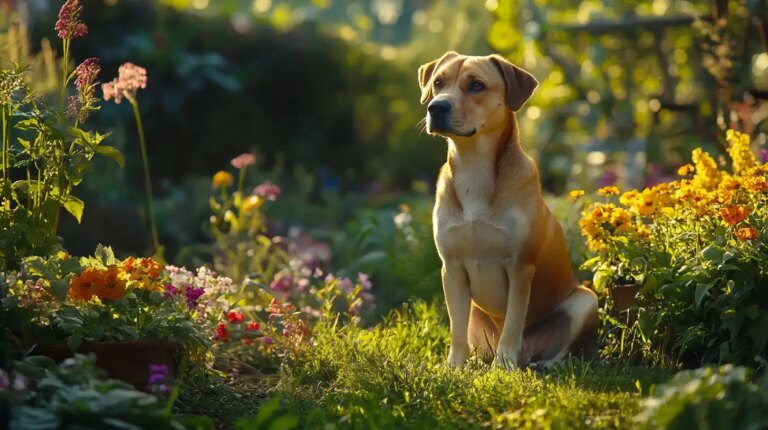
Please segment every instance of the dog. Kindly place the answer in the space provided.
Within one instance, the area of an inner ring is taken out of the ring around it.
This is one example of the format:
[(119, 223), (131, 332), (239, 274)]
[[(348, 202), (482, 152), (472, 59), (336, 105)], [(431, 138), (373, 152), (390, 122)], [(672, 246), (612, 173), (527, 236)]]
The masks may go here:
[(571, 267), (563, 229), (543, 201), (537, 165), (521, 148), (515, 114), (531, 96), (538, 83), (532, 75), (498, 55), (468, 56), (449, 51), (438, 59), (422, 65), (418, 70), (422, 104), (427, 104), (427, 133), (446, 138), (448, 143), (447, 161), (440, 170), (433, 214), (434, 237), (442, 264), (442, 283), (450, 321), (451, 337), (447, 365), (463, 366), (473, 349), (482, 357), (508, 367), (536, 364), (547, 366), (560, 362), (569, 352), (588, 355), (594, 353), (599, 323), (597, 295), (579, 283)]

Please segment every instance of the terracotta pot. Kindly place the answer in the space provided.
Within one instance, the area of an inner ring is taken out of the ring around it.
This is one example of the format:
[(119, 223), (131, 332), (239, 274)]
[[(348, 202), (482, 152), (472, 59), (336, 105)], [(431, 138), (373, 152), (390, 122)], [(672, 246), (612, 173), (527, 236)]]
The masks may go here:
[[(125, 341), (84, 342), (76, 352), (82, 354), (94, 353), (96, 357), (96, 365), (105, 370), (108, 377), (126, 382), (141, 390), (146, 389), (149, 376), (149, 365), (154, 364), (160, 364), (168, 366), (169, 372), (168, 377), (174, 377), (176, 372), (176, 362), (174, 355), (178, 348), (177, 344), (163, 340), (133, 340)], [(75, 354), (65, 345), (36, 347), (32, 352), (33, 355), (42, 355), (47, 356), (57, 362), (61, 362)]]
[(635, 304), (637, 294), (641, 287), (637, 285), (609, 285), (609, 290), (614, 306), (613, 311), (617, 314), (630, 308)]

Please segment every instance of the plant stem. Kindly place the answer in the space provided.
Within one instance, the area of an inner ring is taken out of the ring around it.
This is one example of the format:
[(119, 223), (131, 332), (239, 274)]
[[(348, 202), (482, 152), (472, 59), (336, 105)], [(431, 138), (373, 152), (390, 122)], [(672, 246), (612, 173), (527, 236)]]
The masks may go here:
[[(8, 167), (7, 167), (9, 160), (9, 136), (10, 132), (9, 129), (10, 123), (6, 114), (7, 110), (6, 106), (2, 106), (2, 112), (0, 112), (0, 116), (2, 116), (2, 165), (3, 183), (3, 187), (7, 186), (5, 183), (8, 179)], [(4, 196), (4, 204), (8, 209), (10, 206), (11, 195), (8, 196)]]
[(148, 210), (150, 221), (153, 244), (155, 253), (161, 251), (161, 246), (157, 229), (155, 216), (152, 189), (149, 163), (148, 158), (143, 128), (138, 103), (136, 99), (130, 95), (126, 95), (126, 99), (129, 101), (133, 108), (134, 113), (137, 126), (143, 163), (144, 167), (145, 190), (147, 195), (148, 205)]
[(62, 78), (60, 100), (61, 109), (62, 115), (65, 111), (65, 107), (66, 89), (68, 79), (67, 78), (68, 67), (69, 53), (69, 49), (70, 39), (66, 37), (63, 41), (63, 65)]

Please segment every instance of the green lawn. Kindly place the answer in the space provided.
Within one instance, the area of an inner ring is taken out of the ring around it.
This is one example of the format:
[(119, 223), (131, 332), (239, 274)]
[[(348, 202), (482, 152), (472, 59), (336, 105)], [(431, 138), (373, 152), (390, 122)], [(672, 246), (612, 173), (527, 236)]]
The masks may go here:
[(445, 319), (434, 306), (418, 303), (405, 308), (372, 329), (349, 327), (340, 331), (322, 323), (315, 330), (317, 346), (307, 355), (284, 366), (278, 374), (271, 377), (245, 377), (233, 382), (187, 388), (177, 406), (182, 412), (210, 414), (224, 428), (241, 416), (252, 416), (266, 398), (282, 398), (281, 409), (274, 417), (295, 416), (301, 428), (422, 429), (521, 428), (628, 428), (639, 409), (639, 398), (654, 384), (668, 380), (674, 373), (673, 369), (634, 368), (601, 362), (584, 363), (572, 361), (552, 370), (541, 372), (526, 369), (509, 371), (491, 366), (473, 359), (462, 370), (444, 367), (449, 332)]

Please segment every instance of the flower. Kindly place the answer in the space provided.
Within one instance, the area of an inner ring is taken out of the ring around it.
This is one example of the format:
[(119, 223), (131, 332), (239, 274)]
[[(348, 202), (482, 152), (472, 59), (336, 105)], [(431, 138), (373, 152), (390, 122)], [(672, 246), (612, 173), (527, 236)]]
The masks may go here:
[(197, 307), (199, 299), (205, 293), (205, 289), (201, 288), (195, 288), (188, 285), (184, 292), (188, 307)]
[(726, 133), (726, 139), (729, 144), (727, 150), (732, 160), (734, 173), (739, 173), (745, 170), (756, 166), (757, 162), (756, 158), (750, 147), (750, 140), (749, 135), (730, 129)]
[(151, 258), (141, 258), (137, 259), (130, 257), (123, 261), (122, 267), (128, 275), (130, 281), (134, 281), (133, 286), (141, 289), (163, 291), (167, 289), (159, 280), (162, 270), (162, 266), (158, 262)]
[(568, 195), (571, 199), (575, 200), (585, 195), (585, 191), (583, 190), (571, 190)]
[(115, 103), (120, 104), (123, 97), (127, 97), (134, 98), (137, 90), (146, 88), (147, 82), (147, 74), (146, 69), (129, 62), (121, 65), (118, 71), (118, 77), (108, 83), (102, 84), (102, 88), (104, 100), (114, 99)]
[(99, 59), (94, 56), (83, 61), (75, 70), (76, 77), (75, 81), (75, 85), (79, 93), (83, 93), (85, 91), (90, 91), (90, 95), (92, 96), (92, 87), (96, 80), (100, 71)]
[(62, 39), (75, 39), (84, 36), (88, 33), (88, 28), (84, 23), (80, 21), (80, 17), (82, 10), (79, 0), (67, 0), (62, 6), (59, 12), (58, 19), (53, 28), (58, 32), (58, 37)]
[(687, 176), (694, 172), (695, 170), (694, 166), (689, 163), (687, 163), (679, 168), (676, 173), (681, 176)]
[(271, 338), (267, 336), (263, 336), (258, 339), (262, 344), (267, 345), (271, 345), (273, 342)]
[(245, 327), (245, 331), (258, 331), (260, 328), (260, 324), (257, 322), (251, 321), (247, 323)]
[(255, 155), (248, 153), (244, 153), (236, 157), (231, 160), (231, 165), (238, 169), (242, 169), (250, 165), (255, 164), (256, 160)]
[(214, 339), (219, 341), (226, 342), (228, 341), (228, 332), (227, 327), (225, 323), (219, 323), (216, 328)]
[(177, 295), (182, 291), (171, 284), (167, 284), (165, 288), (164, 296), (167, 298), (172, 298)]
[(738, 205), (721, 208), (719, 212), (721, 216), (727, 225), (731, 226), (735, 225), (744, 220), (745, 220), (750, 213), (750, 209), (744, 206)]
[(257, 186), (253, 190), (252, 194), (268, 199), (266, 200), (274, 201), (280, 196), (282, 192), (280, 188), (276, 185), (272, 183), (267, 181)]
[(231, 186), (234, 182), (234, 177), (229, 173), (225, 171), (219, 171), (213, 176), (212, 183), (214, 188), (225, 188)]
[(159, 382), (163, 380), (168, 377), (169, 371), (169, 367), (164, 364), (149, 364), (149, 372), (150, 374), (148, 382), (150, 384), (154, 384)]
[(695, 165), (696, 174), (693, 179), (693, 185), (707, 190), (711, 190), (717, 187), (721, 179), (721, 175), (713, 158), (707, 153), (700, 148), (696, 148), (692, 154), (692, 159)]
[(736, 233), (737, 238), (743, 241), (753, 240), (757, 238), (759, 235), (758, 231), (752, 227), (745, 227), (737, 230)]
[(227, 315), (227, 317), (230, 323), (240, 323), (244, 321), (245, 317), (244, 313), (235, 311), (230, 311)]
[(126, 287), (126, 282), (124, 272), (115, 265), (111, 265), (104, 271), (100, 271), (104, 279), (102, 283), (98, 284), (95, 293), (100, 299), (118, 300), (125, 295)]
[(258, 209), (264, 204), (264, 199), (258, 196), (254, 195), (249, 195), (251, 196), (246, 197), (243, 202), (241, 208), (242, 212), (248, 213), (256, 209)]
[(96, 291), (102, 289), (105, 281), (101, 275), (100, 271), (92, 267), (87, 267), (78, 275), (74, 275), (70, 280), (70, 286), (68, 294), (73, 299), (85, 301), (90, 300), (96, 293)]
[(290, 294), (293, 286), (293, 278), (289, 273), (281, 271), (275, 275), (274, 279), (270, 284), (270, 288), (274, 291), (286, 295)]
[(614, 186), (607, 186), (600, 188), (597, 192), (599, 195), (604, 196), (618, 195), (620, 191), (618, 187)]

